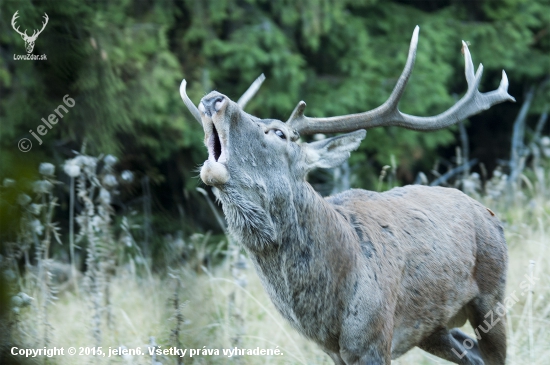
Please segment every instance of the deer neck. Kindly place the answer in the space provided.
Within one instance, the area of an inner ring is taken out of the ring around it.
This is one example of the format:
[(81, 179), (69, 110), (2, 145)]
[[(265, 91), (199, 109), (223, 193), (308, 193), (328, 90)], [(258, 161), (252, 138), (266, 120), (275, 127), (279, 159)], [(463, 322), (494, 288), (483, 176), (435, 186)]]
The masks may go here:
[(345, 240), (349, 235), (347, 221), (306, 182), (289, 189), (285, 193), (269, 198), (264, 195), (258, 194), (252, 199), (248, 193), (246, 196), (239, 191), (228, 188), (219, 195), (228, 222), (230, 233), (249, 250), (260, 253), (264, 249), (290, 245), (294, 248), (298, 246), (313, 246), (318, 247), (324, 242)]
[[(332, 318), (329, 314), (324, 313), (330, 308), (322, 306), (323, 301), (335, 302), (339, 300), (341, 287), (356, 264), (357, 257), (354, 250), (345, 249), (345, 245), (352, 245), (353, 238), (346, 220), (308, 184), (304, 184), (298, 188), (291, 190), (280, 202), (273, 198), (269, 204), (261, 205), (242, 196), (239, 192), (226, 192), (220, 196), (231, 233), (245, 247), (266, 290), (276, 308), (295, 328), (310, 338), (317, 338), (321, 334), (320, 340), (325, 341), (327, 337), (336, 336), (333, 332), (338, 326), (337, 322), (330, 321), (323, 323), (316, 320), (310, 323), (312, 309), (319, 317)], [(312, 303), (311, 299), (306, 293), (323, 293), (323, 300)]]

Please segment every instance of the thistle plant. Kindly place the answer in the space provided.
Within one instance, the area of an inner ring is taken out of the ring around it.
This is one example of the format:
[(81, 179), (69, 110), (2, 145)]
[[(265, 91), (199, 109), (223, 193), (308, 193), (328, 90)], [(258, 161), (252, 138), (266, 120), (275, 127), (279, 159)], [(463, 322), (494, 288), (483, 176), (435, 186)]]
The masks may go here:
[[(174, 272), (170, 272), (169, 275), (174, 281), (175, 285), (173, 295), (171, 299), (171, 303), (173, 308), (173, 316), (169, 319), (174, 321), (173, 329), (172, 327), (171, 332), (171, 337), (173, 345), (177, 348), (182, 348), (181, 339), (180, 339), (183, 326), (186, 322), (183, 313), (183, 309), (187, 303), (182, 303), (180, 299), (180, 292), (183, 287), (182, 281), (178, 273)], [(178, 356), (177, 359), (177, 364), (179, 365), (183, 364), (182, 358)], [(156, 358), (153, 358), (153, 364), (155, 364)], [(152, 341), (154, 344), (154, 337)]]
[[(242, 292), (235, 287), (229, 295), (228, 298), (228, 312), (229, 318), (232, 323), (233, 333), (231, 337), (231, 347), (241, 347), (242, 337), (246, 332), (244, 317), (241, 308)], [(248, 267), (247, 259), (240, 251), (240, 247), (235, 244), (230, 245), (231, 274), (236, 285), (245, 289), (248, 283), (246, 275), (246, 271)]]
[(111, 329), (113, 326), (113, 321), (111, 300), (110, 287), (111, 280), (116, 270), (116, 245), (111, 228), (114, 211), (111, 204), (112, 195), (117, 193), (116, 189), (118, 182), (114, 174), (113, 166), (117, 163), (117, 159), (111, 155), (107, 155), (103, 160), (104, 165), (100, 176), (102, 185), (99, 190), (98, 203), (99, 229), (101, 233), (101, 242), (104, 244), (100, 247), (102, 251), (102, 259), (100, 263), (100, 268), (104, 275), (104, 292), (106, 315), (107, 324)]
[[(53, 261), (50, 257), (52, 239), (61, 244), (58, 224), (54, 220), (54, 213), (57, 206), (57, 199), (53, 194), (54, 186), (59, 183), (55, 178), (55, 166), (49, 163), (41, 163), (39, 167), (41, 178), (31, 184), (34, 197), (21, 192), (17, 198), (17, 203), (20, 207), (21, 217), (19, 223), (16, 242), (7, 245), (7, 255), (0, 266), (7, 267), (7, 272), (11, 272), (14, 279), (11, 284), (10, 293), (20, 292), (12, 296), (10, 304), (14, 316), (9, 322), (13, 326), (17, 325), (21, 334), (25, 333), (25, 342), (38, 347), (50, 345), (52, 334), (52, 327), (49, 320), (50, 305), (57, 299), (57, 288), (53, 285), (50, 270)], [(35, 317), (33, 324), (20, 321), (18, 316), (21, 309), (29, 305)], [(26, 272), (23, 276), (17, 275), (17, 261), (24, 256)], [(4, 186), (16, 185), (8, 181), (4, 181)], [(29, 292), (37, 300), (31, 300)]]
[(9, 301), (1, 303), (8, 306), (0, 309), (0, 363), (5, 355), (9, 357), (11, 347), (21, 342), (21, 334), (26, 332), (22, 329), (21, 322), (21, 312), (23, 308), (30, 305), (32, 298), (22, 291), (15, 295), (19, 289), (19, 278), (17, 274), (13, 252), (13, 244), (9, 243), (4, 246), (6, 255), (0, 255), (0, 281), (5, 291), (4, 294), (8, 294)]
[(101, 300), (102, 294), (101, 290), (102, 278), (99, 268), (99, 256), (97, 250), (98, 240), (96, 236), (97, 224), (96, 211), (94, 203), (94, 195), (99, 184), (96, 174), (97, 158), (83, 155), (79, 155), (72, 161), (67, 161), (65, 165), (76, 165), (80, 170), (77, 181), (77, 195), (79, 199), (83, 204), (83, 209), (75, 219), (80, 228), (76, 241), (77, 243), (82, 241), (85, 237), (88, 245), (87, 249), (86, 264), (87, 270), (85, 278), (85, 284), (91, 298), (92, 322), (93, 336), (98, 347), (101, 342)]
[[(8, 353), (15, 343), (22, 341), (22, 334), (27, 333), (22, 327), (21, 318), (22, 312), (24, 309), (32, 304), (33, 298), (23, 292), (18, 292), (20, 293), (11, 296), (8, 305), (7, 311), (6, 311), (0, 315), (0, 361), (2, 358), (2, 354)], [(10, 288), (7, 293), (13, 293), (13, 287), (16, 286), (9, 283)], [(11, 281), (16, 281), (15, 274), (11, 279), (5, 276), (5, 278)]]
[(49, 321), (49, 307), (57, 298), (57, 289), (52, 283), (52, 276), (50, 271), (50, 267), (53, 262), (49, 255), (52, 238), (61, 244), (58, 224), (53, 219), (55, 207), (58, 206), (57, 199), (53, 194), (53, 186), (60, 183), (55, 180), (55, 166), (49, 163), (41, 163), (39, 169), (42, 179), (33, 183), (33, 190), (36, 194), (36, 200), (40, 201), (40, 204), (30, 205), (31, 214), (35, 214), (41, 218), (33, 220), (34, 229), (33, 233), (35, 236), (43, 236), (42, 240), (36, 246), (36, 261), (38, 266), (36, 282), (39, 290), (39, 294), (41, 308), (40, 313), (42, 321), (43, 339), (42, 346), (48, 347), (50, 343), (51, 333), (53, 329)]
[[(110, 280), (115, 270), (116, 243), (113, 237), (111, 226), (114, 212), (111, 205), (112, 197), (116, 192), (118, 182), (115, 176), (113, 167), (117, 162), (116, 158), (110, 155), (97, 157), (78, 154), (75, 158), (66, 162), (65, 167), (66, 172), (72, 178), (77, 177), (77, 195), (84, 208), (76, 218), (80, 229), (75, 242), (79, 242), (85, 239), (87, 243), (86, 265), (87, 269), (85, 281), (91, 300), (93, 335), (97, 345), (101, 344), (101, 326), (103, 313), (105, 313), (107, 326), (112, 327), (113, 318), (111, 309)], [(77, 171), (81, 173), (76, 176)]]
[(21, 206), (22, 215), (20, 220), (18, 229), (17, 242), (14, 248), (20, 254), (24, 256), (25, 266), (26, 270), (30, 270), (32, 265), (31, 262), (30, 250), (33, 244), (36, 246), (38, 245), (38, 240), (37, 236), (42, 234), (43, 227), (38, 218), (41, 209), (41, 205), (32, 203), (32, 198), (28, 195), (24, 193), (20, 193), (17, 198), (17, 203)]
[[(74, 249), (75, 245), (74, 238), (74, 221), (75, 199), (75, 178), (79, 176), (81, 172), (80, 167), (76, 162), (76, 159), (67, 160), (64, 166), (64, 171), (70, 178), (70, 188), (69, 217), (69, 233), (70, 255), (70, 260), (72, 277), (76, 279), (76, 266)], [(78, 285), (75, 280), (75, 286), (77, 294), (79, 293)]]

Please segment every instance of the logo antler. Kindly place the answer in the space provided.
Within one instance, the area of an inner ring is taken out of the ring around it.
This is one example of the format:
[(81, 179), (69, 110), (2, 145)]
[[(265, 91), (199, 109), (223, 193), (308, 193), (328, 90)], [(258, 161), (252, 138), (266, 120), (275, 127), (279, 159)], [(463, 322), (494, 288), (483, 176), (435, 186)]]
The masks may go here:
[(22, 39), (28, 38), (28, 36), (26, 33), (26, 29), (24, 33), (23, 34), (20, 30), (19, 32), (19, 27), (18, 25), (16, 29), (16, 19), (19, 17), (18, 12), (19, 11), (16, 11), (12, 18), (11, 24), (14, 30), (24, 38)]

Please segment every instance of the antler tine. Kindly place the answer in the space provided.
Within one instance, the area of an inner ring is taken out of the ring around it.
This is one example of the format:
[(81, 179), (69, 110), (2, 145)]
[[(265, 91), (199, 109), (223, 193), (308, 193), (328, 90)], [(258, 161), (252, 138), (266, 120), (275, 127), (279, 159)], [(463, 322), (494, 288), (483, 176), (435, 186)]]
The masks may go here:
[(43, 26), (42, 29), (38, 30), (37, 29), (33, 30), (33, 34), (28, 38), (32, 39), (36, 39), (42, 32), (45, 28), (47, 24), (49, 19), (46, 13), (45, 14), (43, 17), (45, 18), (45, 22), (42, 22)]
[(246, 105), (254, 96), (257, 92), (261, 86), (265, 79), (265, 75), (262, 73), (250, 86), (240, 98), (238, 99), (237, 103), (243, 110)]
[(468, 85), (468, 89), (464, 96), (454, 105), (446, 111), (438, 115), (429, 117), (421, 117), (405, 114), (399, 111), (397, 107), (414, 65), (419, 29), (417, 25), (413, 34), (406, 65), (392, 93), (386, 102), (375, 109), (362, 113), (326, 118), (310, 118), (303, 115), (306, 104), (302, 101), (297, 105), (288, 122), (289, 126), (302, 134), (349, 132), (360, 129), (368, 129), (381, 126), (398, 126), (409, 129), (424, 131), (429, 131), (444, 128), (487, 109), (493, 105), (507, 101), (516, 101), (513, 97), (508, 94), (508, 80), (504, 71), (500, 85), (498, 89), (487, 93), (480, 93), (478, 89), (484, 67), (480, 64), (475, 76), (473, 70), (473, 64), (467, 44), (463, 41), (463, 50), (465, 58), (465, 74)]
[[(265, 79), (265, 75), (262, 73), (251, 85), (239, 99), (237, 103), (242, 109), (246, 105), (257, 92)], [(180, 88), (180, 95), (183, 101), (191, 113), (200, 124), (202, 125), (200, 114), (197, 108), (190, 99), (187, 95), (186, 90), (186, 81), (187, 80), (183, 79)]]
[[(306, 117), (303, 113), (307, 104), (303, 101), (300, 101), (294, 110), (287, 122), (289, 126), (304, 135), (318, 133), (328, 133), (347, 132), (363, 128), (371, 128), (371, 127), (359, 125), (364, 119), (368, 123), (377, 120), (381, 117), (397, 110), (397, 105), (404, 91), (406, 85), (410, 77), (415, 62), (419, 31), (419, 26), (415, 26), (411, 40), (408, 55), (405, 67), (390, 96), (382, 105), (370, 111), (338, 117), (320, 118), (312, 118)], [(351, 121), (352, 125), (347, 126)]]
[(381, 107), (386, 110), (396, 109), (400, 99), (404, 91), (413, 69), (415, 61), (419, 35), (419, 26), (417, 25), (414, 30), (412, 35), (407, 59), (406, 64), (402, 73), (396, 84), (392, 93), (388, 99)]
[(202, 125), (202, 123), (199, 110), (197, 108), (186, 94), (186, 81), (184, 78), (180, 86), (180, 95), (184, 103), (187, 107), (196, 120)]
[(40, 31), (39, 30), (37, 35), (41, 33), (45, 28), (49, 20), (49, 18), (46, 13), (45, 13), (43, 17), (45, 18), (45, 22), (43, 22), (43, 26), (41, 30)]
[(45, 28), (47, 24), (49, 19), (46, 13), (45, 14), (43, 17), (45, 18), (45, 22), (41, 23), (43, 24), (43, 26), (41, 30), (35, 30), (33, 31), (33, 35), (29, 38), (34, 38), (38, 37), (38, 36)]
[[(465, 75), (467, 82), (468, 86), (470, 86), (475, 79), (473, 62), (466, 42), (462, 40), (462, 51), (464, 55), (465, 61)], [(480, 66), (482, 67), (481, 63)]]
[(12, 19), (11, 23), (12, 27), (16, 32), (22, 36), (27, 36), (26, 31), (26, 29), (24, 33), (23, 34), (20, 30), (19, 32), (19, 27), (18, 25), (16, 29), (16, 19), (19, 18), (18, 11), (16, 11), (13, 16)]

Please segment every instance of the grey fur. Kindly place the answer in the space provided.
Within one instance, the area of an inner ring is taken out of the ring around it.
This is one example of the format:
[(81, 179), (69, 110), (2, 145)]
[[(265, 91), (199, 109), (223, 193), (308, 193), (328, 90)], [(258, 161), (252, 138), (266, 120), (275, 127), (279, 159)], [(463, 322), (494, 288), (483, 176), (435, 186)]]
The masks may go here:
[(333, 167), (343, 162), (366, 135), (363, 130), (313, 143), (296, 144), (293, 130), (278, 120), (261, 120), (242, 111), (238, 105), (222, 94), (213, 91), (203, 99), (224, 97), (210, 117), (201, 111), (206, 143), (210, 153), (201, 176), (206, 183), (223, 180), (215, 185), (231, 232), (245, 247), (274, 305), (296, 330), (317, 343), (338, 364), (387, 364), (416, 346), (455, 363), (503, 365), (505, 361), (506, 341), (503, 319), (461, 358), (452, 353), (453, 348), (461, 355), (464, 351), (463, 341), (470, 337), (453, 328), (463, 325), (468, 318), (475, 327), (483, 322), (485, 314), (503, 300), (506, 278), (507, 250), (502, 228), (498, 219), (481, 204), (457, 190), (439, 187), (409, 186), (379, 193), (355, 189), (324, 199), (306, 181), (307, 172), (316, 167)]

